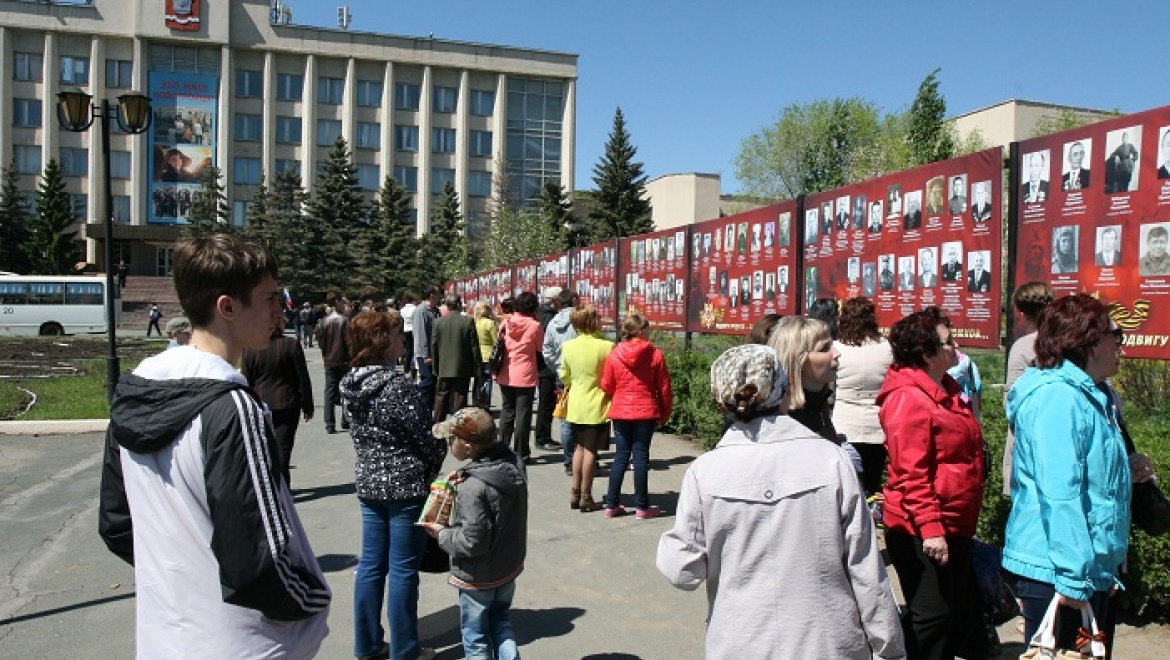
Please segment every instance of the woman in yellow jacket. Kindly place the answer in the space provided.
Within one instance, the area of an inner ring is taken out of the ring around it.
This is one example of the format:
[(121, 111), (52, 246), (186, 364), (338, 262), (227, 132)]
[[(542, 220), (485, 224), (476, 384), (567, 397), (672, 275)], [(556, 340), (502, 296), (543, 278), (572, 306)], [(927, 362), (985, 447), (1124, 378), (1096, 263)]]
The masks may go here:
[(567, 420), (571, 425), (576, 447), (573, 455), (572, 466), (571, 508), (586, 512), (598, 510), (591, 493), (596, 469), (598, 448), (608, 439), (608, 412), (611, 398), (599, 387), (605, 362), (614, 344), (601, 336), (599, 315), (593, 306), (576, 307), (570, 315), (570, 321), (579, 336), (563, 343), (559, 376), (567, 389)]
[(486, 410), (490, 408), (493, 378), (489, 365), (489, 360), (498, 336), (498, 327), (490, 306), (487, 301), (481, 300), (476, 303), (474, 310), (475, 326), (482, 359), (476, 374), (476, 384), (474, 390), (474, 405)]

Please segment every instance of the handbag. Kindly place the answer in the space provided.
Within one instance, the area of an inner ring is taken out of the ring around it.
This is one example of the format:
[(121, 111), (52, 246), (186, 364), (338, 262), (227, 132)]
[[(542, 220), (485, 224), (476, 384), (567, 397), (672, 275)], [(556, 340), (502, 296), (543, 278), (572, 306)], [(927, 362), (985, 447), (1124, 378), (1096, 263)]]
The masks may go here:
[(488, 360), (488, 364), (490, 369), (493, 374), (498, 374), (507, 356), (507, 351), (505, 341), (505, 337), (506, 327), (501, 329)]
[(1157, 484), (1152, 478), (1145, 482), (1133, 484), (1131, 499), (1131, 514), (1133, 523), (1138, 527), (1151, 536), (1163, 536), (1170, 530), (1170, 502)]
[[(1030, 641), (1028, 650), (1019, 656), (1020, 660), (1049, 659), (1074, 660), (1098, 659), (1103, 660), (1106, 656), (1104, 637), (1100, 632), (1092, 608), (1088, 604), (1081, 610), (1082, 628), (1077, 638), (1078, 649), (1056, 649), (1055, 630), (1059, 605), (1059, 595), (1055, 595), (1040, 623), (1036, 633)], [(1086, 646), (1090, 649), (1088, 653), (1082, 651)]]
[(419, 568), (420, 572), (431, 573), (447, 573), (450, 569), (450, 556), (440, 547), (437, 539), (427, 534), (427, 544)]
[(565, 386), (556, 392), (556, 400), (553, 412), (553, 417), (559, 419), (566, 419), (568, 410), (568, 397), (569, 387)]
[(983, 605), (983, 614), (996, 627), (1011, 620), (1020, 614), (1020, 607), (1015, 595), (1009, 584), (1004, 579), (1000, 570), (1001, 552), (998, 547), (973, 539), (971, 552), (979, 591)]

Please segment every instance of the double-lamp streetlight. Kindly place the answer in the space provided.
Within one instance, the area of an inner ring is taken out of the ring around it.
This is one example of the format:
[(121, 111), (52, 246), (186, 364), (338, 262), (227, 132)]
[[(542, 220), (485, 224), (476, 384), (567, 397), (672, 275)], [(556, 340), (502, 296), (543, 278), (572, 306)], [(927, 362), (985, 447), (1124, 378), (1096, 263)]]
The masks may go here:
[(107, 394), (111, 402), (119, 377), (120, 369), (116, 343), (116, 327), (117, 319), (115, 301), (121, 294), (115, 292), (113, 254), (113, 201), (111, 181), (110, 120), (116, 121), (123, 132), (134, 134), (144, 133), (149, 128), (152, 116), (150, 98), (136, 91), (127, 92), (117, 98), (117, 107), (112, 107), (108, 99), (102, 99), (100, 104), (93, 103), (93, 96), (79, 89), (58, 92), (57, 114), (59, 123), (63, 129), (72, 132), (82, 132), (88, 130), (95, 120), (99, 121), (102, 159), (104, 174), (104, 191), (106, 214), (104, 219), (105, 247), (104, 254), (106, 281), (106, 302), (108, 349), (107, 366)]

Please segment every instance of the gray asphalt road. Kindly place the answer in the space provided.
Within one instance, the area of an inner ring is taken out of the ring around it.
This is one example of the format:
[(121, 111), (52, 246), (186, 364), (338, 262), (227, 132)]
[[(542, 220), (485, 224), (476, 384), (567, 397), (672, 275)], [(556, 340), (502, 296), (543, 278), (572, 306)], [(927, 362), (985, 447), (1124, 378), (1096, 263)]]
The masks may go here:
[[(513, 617), (526, 658), (654, 659), (702, 657), (706, 600), (704, 592), (686, 593), (672, 589), (653, 566), (657, 538), (671, 523), (677, 491), (685, 469), (698, 450), (693, 443), (659, 434), (653, 442), (650, 484), (654, 501), (669, 514), (656, 520), (605, 519), (601, 513), (581, 514), (567, 508), (568, 483), (558, 455), (535, 450), (540, 463), (530, 468), (531, 492), (528, 566), (519, 581)], [(95, 533), (101, 435), (91, 433), (40, 437), (0, 436), (0, 568), (7, 576), (0, 594), (0, 658), (131, 658), (134, 653), (134, 582), (132, 569), (107, 552)], [(320, 658), (352, 658), (353, 569), (360, 546), (359, 512), (352, 488), (353, 450), (347, 435), (326, 435), (318, 416), (300, 431), (294, 457), (293, 486), (301, 515), (334, 593), (329, 635)], [(443, 660), (461, 658), (456, 595), (443, 576), (423, 575), (420, 604), (420, 632), (425, 644), (438, 648)], [(1164, 627), (1122, 628), (1118, 642), (1119, 658), (1161, 658), (1170, 646), (1170, 635)], [(312, 350), (310, 369), (319, 391), (323, 381), (318, 351)], [(1011, 623), (1002, 630), (1005, 642), (1016, 640)], [(594, 486), (595, 497), (604, 492), (604, 476)], [(1016, 657), (1021, 649), (1016, 645), (1003, 657)], [(632, 479), (626, 479), (625, 493), (632, 493)]]

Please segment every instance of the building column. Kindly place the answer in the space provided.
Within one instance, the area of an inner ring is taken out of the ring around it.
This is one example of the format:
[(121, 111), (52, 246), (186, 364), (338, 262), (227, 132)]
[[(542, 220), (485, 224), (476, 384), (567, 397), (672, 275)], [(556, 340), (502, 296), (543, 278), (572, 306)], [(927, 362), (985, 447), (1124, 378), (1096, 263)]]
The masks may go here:
[(566, 90), (564, 102), (561, 154), (561, 184), (568, 195), (570, 201), (572, 201), (574, 192), (575, 164), (575, 139), (576, 135), (575, 124), (576, 113), (575, 108), (575, 96), (576, 80), (567, 80), (566, 85)]
[[(134, 225), (147, 225), (150, 184), (147, 165), (149, 154), (148, 132), (129, 136), (131, 155), (131, 174), (130, 185), (131, 215), (130, 223)], [(141, 38), (136, 37), (134, 43), (133, 70), (133, 88), (145, 94), (149, 93), (149, 52), (147, 43)]]
[(342, 124), (342, 135), (346, 141), (352, 155), (355, 149), (356, 124), (354, 117), (356, 102), (356, 61), (352, 57), (347, 60), (346, 74), (343, 93), (341, 118)]
[[(108, 174), (105, 170), (101, 150), (101, 132), (95, 126), (86, 132), (88, 175), (85, 182), (85, 191), (87, 198), (86, 223), (104, 222), (105, 216), (102, 212), (108, 213), (104, 182)], [(106, 78), (105, 55), (105, 45), (102, 36), (94, 35), (91, 39), (90, 62), (90, 91), (98, 103), (109, 96), (108, 82)], [(86, 231), (85, 252), (86, 263), (99, 263), (98, 241), (89, 238)], [(116, 124), (116, 119), (111, 122), (111, 128)], [(116, 109), (116, 101), (110, 99)]]
[(394, 156), (394, 145), (393, 141), (394, 129), (394, 88), (393, 63), (387, 61), (384, 66), (383, 89), (379, 110), (380, 138), (379, 160), (380, 184), (385, 181), (386, 176), (393, 176)]
[(13, 76), (9, 73), (14, 71), (14, 59), (10, 38), (12, 33), (5, 25), (0, 25), (0, 99), (8, 100), (0, 103), (0, 124), (5, 130), (0, 131), (0, 152), (4, 157), (4, 165), (7, 166), (9, 160), (14, 152), (11, 127), (13, 120)]
[[(266, 51), (265, 56), (262, 75), (262, 124), (263, 128), (262, 147), (262, 169), (266, 178), (266, 185), (270, 185), (275, 172), (276, 124), (275, 97), (276, 77), (274, 55), (273, 51)], [(304, 169), (302, 164), (302, 176)]]
[(222, 45), (221, 52), (220, 77), (217, 104), (218, 120), (216, 124), (214, 151), (215, 155), (214, 162), (219, 169), (224, 178), (221, 182), (226, 190), (230, 189), (231, 182), (227, 177), (229, 171), (228, 164), (232, 162), (232, 131), (234, 124), (234, 118), (232, 112), (234, 58), (232, 49), (227, 45)]
[[(50, 159), (57, 159), (59, 128), (56, 111), (56, 95), (59, 90), (59, 73), (58, 69), (59, 55), (57, 32), (47, 31), (44, 38), (42, 85), (42, 105), (41, 132), (42, 136), (41, 155), (42, 172)], [(0, 72), (0, 76), (11, 77), (11, 70)], [(10, 106), (11, 100), (5, 100)], [(3, 128), (7, 129), (11, 123)]]
[[(491, 166), (493, 175), (493, 188), (501, 182), (507, 179), (506, 145), (507, 139), (506, 127), (507, 75), (502, 73), (497, 75), (497, 83), (492, 116), (493, 148), (492, 162)], [(505, 199), (509, 191), (493, 189), (493, 196), (497, 199)]]
[(317, 118), (316, 92), (317, 86), (317, 71), (315, 55), (311, 54), (307, 56), (304, 72), (304, 82), (301, 102), (302, 106), (303, 125), (302, 136), (302, 179), (306, 193), (311, 195), (317, 176), (316, 164)]
[(469, 197), (468, 191), (469, 181), (469, 110), (468, 106), (470, 94), (469, 83), (469, 71), (465, 69), (461, 71), (457, 99), (455, 128), (457, 137), (455, 156), (455, 185), (460, 205), (465, 221), (465, 234), (469, 228), (466, 221)]
[(432, 182), (431, 133), (433, 127), (432, 116), (433, 95), (432, 82), (432, 70), (430, 66), (426, 66), (423, 71), (418, 114), (419, 139), (418, 164), (418, 192), (416, 196), (416, 204), (418, 219), (418, 237), (430, 231), (430, 215), (433, 197), (431, 189)]

